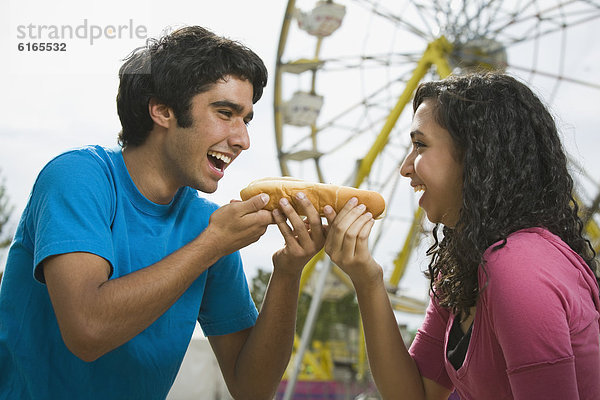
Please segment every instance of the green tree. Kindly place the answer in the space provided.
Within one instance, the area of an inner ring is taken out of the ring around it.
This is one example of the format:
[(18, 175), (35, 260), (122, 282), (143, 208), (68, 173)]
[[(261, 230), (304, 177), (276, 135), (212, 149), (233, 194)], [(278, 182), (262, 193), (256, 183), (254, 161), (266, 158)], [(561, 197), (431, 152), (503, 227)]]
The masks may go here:
[(256, 306), (259, 311), (263, 302), (267, 287), (270, 279), (271, 273), (263, 270), (262, 268), (259, 268), (256, 276), (252, 279), (251, 286), (251, 296)]
[[(350, 292), (339, 299), (323, 299), (320, 306), (312, 337), (313, 340), (327, 341), (331, 339), (337, 339), (332, 336), (336, 325), (342, 325), (350, 329), (358, 328), (359, 316), (358, 306), (354, 292)], [(303, 293), (300, 297), (298, 311), (298, 316), (297, 333), (301, 334), (312, 299), (310, 295)]]
[[(320, 307), (313, 333), (313, 340), (325, 341), (330, 340), (334, 325), (341, 324), (349, 328), (357, 328), (359, 317), (358, 306), (355, 297), (354, 292), (349, 292), (347, 295), (335, 300), (324, 299)], [(251, 294), (256, 306), (260, 309), (267, 288), (271, 273), (263, 270), (259, 268), (256, 276), (252, 279), (251, 286)], [(298, 306), (296, 331), (300, 336), (302, 331), (312, 299), (311, 295), (305, 293), (301, 293)]]

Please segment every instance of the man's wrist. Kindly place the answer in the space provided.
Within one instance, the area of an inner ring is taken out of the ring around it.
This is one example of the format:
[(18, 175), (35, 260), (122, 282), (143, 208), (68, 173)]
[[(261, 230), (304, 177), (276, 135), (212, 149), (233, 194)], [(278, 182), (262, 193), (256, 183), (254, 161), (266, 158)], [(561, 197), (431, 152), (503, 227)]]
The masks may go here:
[(299, 284), (302, 274), (303, 268), (288, 268), (274, 267), (272, 274), (272, 277), (275, 277), (280, 280), (283, 280), (292, 285)]
[(219, 240), (215, 239), (215, 237), (205, 230), (205, 231), (198, 236), (185, 247), (187, 247), (196, 254), (202, 256), (202, 264), (212, 265), (227, 254), (220, 248)]

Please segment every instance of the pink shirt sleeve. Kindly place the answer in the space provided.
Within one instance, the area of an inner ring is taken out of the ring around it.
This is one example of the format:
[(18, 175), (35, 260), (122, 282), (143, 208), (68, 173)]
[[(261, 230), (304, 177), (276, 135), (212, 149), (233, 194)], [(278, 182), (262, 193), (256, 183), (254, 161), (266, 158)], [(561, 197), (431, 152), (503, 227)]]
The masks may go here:
[(431, 296), (424, 321), (415, 338), (410, 348), (409, 352), (411, 356), (415, 361), (422, 376), (432, 380), (450, 390), (454, 387), (445, 369), (444, 338), (447, 325), (450, 314), (448, 310), (438, 306), (434, 298)]

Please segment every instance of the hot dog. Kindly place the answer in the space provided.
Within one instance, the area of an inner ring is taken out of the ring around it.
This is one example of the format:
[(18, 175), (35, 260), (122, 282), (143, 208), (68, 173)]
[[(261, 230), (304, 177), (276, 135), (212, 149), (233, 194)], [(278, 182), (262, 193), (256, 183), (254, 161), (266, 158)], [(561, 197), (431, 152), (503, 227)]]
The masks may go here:
[(351, 197), (356, 197), (360, 204), (364, 204), (369, 212), (376, 218), (381, 218), (385, 210), (385, 201), (382, 195), (377, 192), (369, 190), (359, 189), (352, 187), (310, 182), (299, 179), (288, 177), (271, 177), (256, 180), (252, 182), (245, 188), (241, 190), (240, 194), (242, 201), (261, 193), (265, 193), (270, 196), (269, 203), (264, 207), (268, 210), (273, 210), (279, 206), (279, 200), (282, 198), (287, 198), (296, 210), (300, 211), (295, 195), (299, 192), (303, 192), (323, 217), (324, 214), (323, 209), (325, 205), (330, 205), (338, 214)]

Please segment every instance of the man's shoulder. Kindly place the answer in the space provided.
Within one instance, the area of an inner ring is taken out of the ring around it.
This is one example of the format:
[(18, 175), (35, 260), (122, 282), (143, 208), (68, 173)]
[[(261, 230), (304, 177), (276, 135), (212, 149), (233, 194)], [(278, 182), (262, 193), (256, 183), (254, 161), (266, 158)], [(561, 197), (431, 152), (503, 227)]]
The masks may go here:
[(50, 160), (47, 165), (50, 165), (58, 163), (71, 163), (84, 162), (84, 160), (94, 160), (100, 164), (111, 162), (118, 155), (118, 150), (106, 148), (98, 145), (88, 145), (90, 146), (85, 146), (68, 149), (60, 153)]
[(105, 188), (110, 190), (113, 186), (115, 169), (114, 155), (111, 155), (111, 150), (96, 146), (87, 146), (67, 150), (55, 156), (44, 166), (38, 175), (32, 189), (32, 198), (50, 195), (63, 197), (67, 194), (79, 193), (90, 192), (96, 193)]
[(41, 170), (38, 179), (48, 177), (53, 180), (63, 177), (69, 180), (80, 178), (93, 178), (94, 173), (100, 176), (110, 175), (115, 170), (115, 166), (118, 165), (117, 158), (119, 154), (117, 150), (109, 149), (99, 146), (86, 146), (67, 150), (57, 155), (48, 162)]

